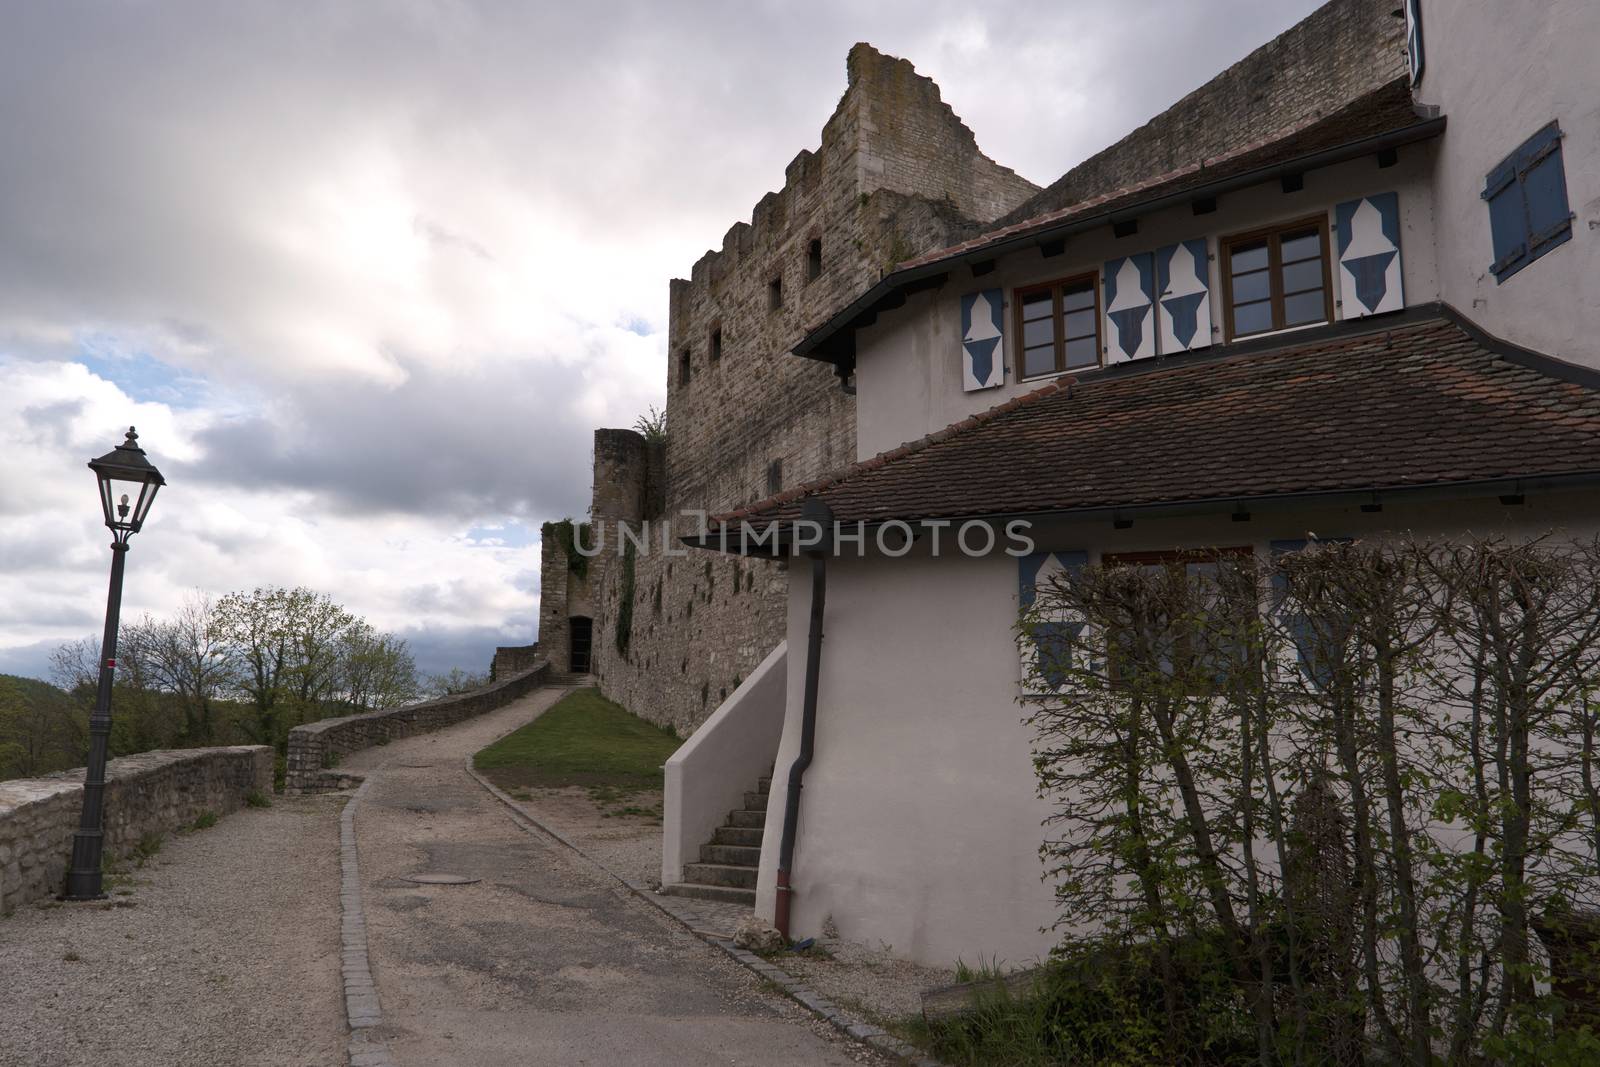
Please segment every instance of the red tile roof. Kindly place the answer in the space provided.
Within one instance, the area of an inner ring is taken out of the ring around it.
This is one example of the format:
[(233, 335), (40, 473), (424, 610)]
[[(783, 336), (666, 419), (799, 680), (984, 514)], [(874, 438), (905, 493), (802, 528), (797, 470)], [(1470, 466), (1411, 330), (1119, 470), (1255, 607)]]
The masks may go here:
[(803, 498), (819, 494), (841, 522), (973, 517), (1233, 500), (1290, 494), (1360, 491), (1600, 472), (1600, 388), (1598, 375), (1500, 344), (1469, 328), (1447, 309), (1412, 309), (1404, 320), (1335, 326), (1315, 340), (1273, 348), (1190, 356), (1066, 378), (838, 473), (718, 518), (795, 519)]

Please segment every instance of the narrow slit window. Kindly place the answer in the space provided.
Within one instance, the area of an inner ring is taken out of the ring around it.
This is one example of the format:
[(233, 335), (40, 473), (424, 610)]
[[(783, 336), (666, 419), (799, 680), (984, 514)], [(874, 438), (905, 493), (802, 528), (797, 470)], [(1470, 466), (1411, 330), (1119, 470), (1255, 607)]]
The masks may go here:
[(769, 310), (777, 310), (783, 307), (783, 288), (782, 275), (770, 279), (768, 286), (768, 304)]
[(807, 256), (807, 281), (813, 281), (821, 276), (823, 267), (822, 254), (822, 243), (820, 238), (816, 238), (809, 241)]
[(1020, 343), (1020, 377), (1027, 378), (1100, 365), (1100, 352), (1098, 295), (1095, 275), (1089, 274), (1019, 290), (1015, 293)]
[(720, 326), (715, 326), (711, 331), (709, 336), (708, 353), (709, 361), (713, 363), (719, 362), (722, 356), (722, 331)]
[(691, 355), (689, 348), (685, 348), (680, 353), (678, 361), (678, 384), (682, 387), (690, 384), (692, 374)]
[(1223, 239), (1228, 335), (1231, 339), (1332, 320), (1332, 308), (1326, 219), (1319, 218)]

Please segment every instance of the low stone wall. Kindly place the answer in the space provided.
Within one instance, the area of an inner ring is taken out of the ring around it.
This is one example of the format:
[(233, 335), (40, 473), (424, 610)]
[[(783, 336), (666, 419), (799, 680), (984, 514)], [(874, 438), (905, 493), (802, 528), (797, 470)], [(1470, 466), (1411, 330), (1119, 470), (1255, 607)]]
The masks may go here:
[(361, 778), (334, 770), (344, 755), (393, 740), (441, 729), (500, 707), (528, 693), (548, 679), (548, 663), (542, 663), (478, 689), (422, 703), (361, 715), (327, 719), (292, 728), (287, 739), (286, 793), (294, 794), (325, 792), (349, 787)]
[[(269, 746), (239, 746), (181, 750), (157, 750), (109, 761), (104, 805), (105, 855), (113, 860), (128, 855), (145, 835), (167, 833), (193, 824), (201, 813), (209, 811), (219, 815), (238, 809), (252, 792), (271, 793), (274, 757)], [(28, 902), (62, 893), (81, 810), (85, 769), (81, 768), (37, 778), (0, 781), (0, 916)]]
[(532, 669), (540, 659), (539, 644), (535, 643), (527, 646), (501, 646), (496, 649), (490, 668), (489, 679), (491, 683), (506, 679), (515, 674)]

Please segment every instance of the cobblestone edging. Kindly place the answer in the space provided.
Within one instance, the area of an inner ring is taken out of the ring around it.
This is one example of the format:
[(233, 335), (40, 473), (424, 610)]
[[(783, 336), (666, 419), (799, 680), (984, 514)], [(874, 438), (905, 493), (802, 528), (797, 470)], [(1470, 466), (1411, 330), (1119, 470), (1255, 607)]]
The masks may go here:
[(371, 782), (365, 782), (357, 789), (343, 808), (340, 819), (341, 870), (341, 965), (347, 1022), (350, 1030), (347, 1049), (349, 1067), (394, 1067), (387, 1043), (375, 1032), (382, 1024), (381, 1004), (371, 972), (359, 870), (359, 859), (354, 822), (357, 806)]
[(465, 761), (466, 772), (507, 808), (515, 823), (525, 831), (553, 839), (629, 892), (681, 924), (697, 937), (721, 950), (732, 959), (774, 985), (817, 1016), (851, 1037), (881, 1051), (895, 1056), (916, 1067), (948, 1067), (941, 1062), (926, 1056), (922, 1051), (887, 1032), (845, 1011), (796, 978), (762, 957), (737, 946), (732, 940), (709, 933), (705, 928), (707, 924), (692, 899), (658, 895), (646, 887), (623, 878), (590, 856), (558, 832), (527, 815), (514, 800), (475, 769), (470, 756)]
[(549, 664), (541, 661), (534, 667), (472, 691), (421, 703), (362, 715), (325, 719), (290, 729), (287, 741), (285, 792), (292, 795), (346, 789), (360, 780), (358, 776), (331, 770), (342, 757), (359, 750), (422, 733), (436, 731), (503, 706), (529, 693), (547, 679)]
[[(218, 817), (241, 808), (251, 794), (271, 792), (273, 756), (268, 746), (232, 746), (183, 750), (157, 750), (113, 759), (107, 764), (103, 822), (105, 857), (112, 860), (128, 855), (146, 836), (168, 833), (190, 825), (206, 811)], [(0, 781), (0, 916), (21, 905), (62, 892), (83, 801), (84, 767), (36, 778)]]

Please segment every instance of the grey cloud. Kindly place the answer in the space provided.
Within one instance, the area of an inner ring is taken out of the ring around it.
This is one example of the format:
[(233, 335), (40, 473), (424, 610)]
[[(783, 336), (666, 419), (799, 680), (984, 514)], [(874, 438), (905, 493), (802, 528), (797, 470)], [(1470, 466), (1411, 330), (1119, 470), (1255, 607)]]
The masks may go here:
[(505, 627), (421, 627), (401, 631), (398, 635), (407, 642), (420, 673), (427, 675), (448, 673), (454, 667), (470, 673), (487, 673), (496, 647), (524, 645), (532, 642), (531, 628), (509, 625)]
[(492, 513), (534, 519), (581, 513), (587, 501), (587, 473), (592, 427), (558, 397), (571, 397), (583, 384), (580, 367), (530, 362), (483, 371), (445, 372), (419, 365), (398, 389), (303, 390), (286, 394), (275, 415), (245, 418), (216, 425), (199, 439), (205, 456), (194, 464), (173, 464), (169, 476), (175, 490), (185, 482), (308, 489), (322, 494), (330, 507), (346, 512), (383, 511), (473, 517)]

